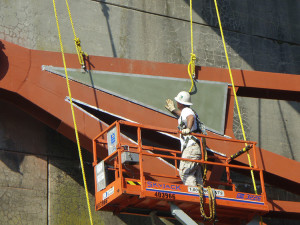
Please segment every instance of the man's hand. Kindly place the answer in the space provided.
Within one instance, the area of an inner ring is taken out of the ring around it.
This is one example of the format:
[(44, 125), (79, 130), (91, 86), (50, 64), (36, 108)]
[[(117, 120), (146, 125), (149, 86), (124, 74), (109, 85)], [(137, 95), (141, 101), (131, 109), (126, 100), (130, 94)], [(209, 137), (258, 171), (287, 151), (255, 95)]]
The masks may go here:
[(175, 110), (175, 106), (173, 101), (171, 99), (167, 99), (166, 102), (165, 108), (171, 112)]
[(188, 128), (182, 130), (182, 135), (186, 135), (191, 133), (191, 130)]

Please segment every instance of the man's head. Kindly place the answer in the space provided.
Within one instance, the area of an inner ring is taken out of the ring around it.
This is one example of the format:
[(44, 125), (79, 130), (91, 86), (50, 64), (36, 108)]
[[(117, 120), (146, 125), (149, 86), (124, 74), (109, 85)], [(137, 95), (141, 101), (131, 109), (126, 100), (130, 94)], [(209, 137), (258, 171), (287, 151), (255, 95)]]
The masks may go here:
[(191, 97), (189, 93), (185, 91), (180, 91), (182, 92), (179, 92), (177, 96), (174, 98), (177, 103), (178, 108), (182, 108), (184, 107), (193, 105), (191, 101)]

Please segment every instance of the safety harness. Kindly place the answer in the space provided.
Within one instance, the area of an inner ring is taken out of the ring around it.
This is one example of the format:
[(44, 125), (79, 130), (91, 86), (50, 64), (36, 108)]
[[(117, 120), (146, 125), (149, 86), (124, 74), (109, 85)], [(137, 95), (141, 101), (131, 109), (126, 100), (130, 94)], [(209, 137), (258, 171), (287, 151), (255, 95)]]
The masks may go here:
[(206, 135), (207, 135), (206, 129), (204, 124), (199, 118), (198, 114), (192, 109), (192, 110), (194, 113), (196, 117), (197, 130), (194, 132), (199, 133)]
[[(198, 133), (202, 134), (207, 135), (207, 134), (204, 123), (200, 120), (198, 114), (192, 109), (191, 109), (193, 112), (196, 118), (196, 126), (197, 126), (196, 130), (192, 131), (195, 133)], [(185, 136), (181, 135), (181, 137), (184, 141), (183, 147), (182, 150), (183, 152), (186, 147), (189, 141), (192, 140), (196, 142), (196, 143), (200, 145), (200, 141), (195, 136), (191, 135)], [(181, 115), (179, 119), (180, 121), (178, 128), (181, 131), (186, 128), (186, 127), (185, 123), (182, 121), (182, 117)]]

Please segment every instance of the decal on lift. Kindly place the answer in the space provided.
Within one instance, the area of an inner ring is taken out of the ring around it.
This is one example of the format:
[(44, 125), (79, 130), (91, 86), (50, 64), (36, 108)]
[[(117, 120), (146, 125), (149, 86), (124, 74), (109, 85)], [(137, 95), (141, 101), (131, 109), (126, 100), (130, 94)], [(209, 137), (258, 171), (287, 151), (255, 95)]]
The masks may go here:
[(111, 137), (110, 141), (111, 139), (111, 143), (112, 145), (115, 144), (116, 139), (115, 138), (115, 133), (113, 133), (113, 135), (112, 133), (110, 137)]
[(113, 187), (109, 189), (109, 190), (104, 193), (103, 194), (103, 200), (105, 200), (106, 199), (114, 193), (114, 185)]
[(170, 199), (175, 199), (175, 194), (169, 193), (159, 192), (155, 192), (155, 196), (159, 198)]
[[(151, 181), (147, 181), (146, 185), (146, 190), (148, 191), (155, 192), (155, 196), (159, 198), (172, 199), (178, 198), (176, 197), (179, 196), (186, 196), (199, 197), (199, 194), (198, 187), (188, 187), (188, 192), (182, 191), (181, 190), (181, 186), (179, 185), (175, 185), (159, 183)], [(228, 201), (239, 202), (247, 203), (252, 204), (264, 205), (264, 202), (261, 202), (261, 196), (253, 195), (249, 194), (237, 193), (237, 197), (233, 198), (225, 197), (225, 192), (222, 190), (215, 190), (216, 195), (216, 199)], [(206, 188), (204, 188), (204, 197), (207, 198), (208, 194), (208, 192)]]
[(251, 194), (237, 193), (237, 194), (236, 198), (241, 199), (253, 201), (261, 201), (261, 196), (255, 195), (256, 194)]
[(147, 181), (147, 187), (145, 188), (151, 188), (162, 189), (166, 190), (181, 191), (180, 185), (175, 185), (177, 184), (172, 185), (166, 184), (162, 184), (150, 181)]
[(99, 201), (101, 202), (96, 205), (97, 208), (101, 208), (102, 207), (108, 203), (108, 200), (106, 199), (101, 201)]
[[(198, 187), (188, 187), (188, 192), (192, 193), (196, 193), (200, 194), (199, 193)], [(225, 196), (224, 191), (220, 190), (215, 190), (216, 196), (222, 197)], [(207, 188), (203, 188), (203, 191), (205, 195), (208, 195), (208, 191)]]
[(115, 125), (114, 127), (109, 130), (107, 134), (108, 148), (108, 154), (110, 155), (116, 151), (117, 143), (117, 130)]

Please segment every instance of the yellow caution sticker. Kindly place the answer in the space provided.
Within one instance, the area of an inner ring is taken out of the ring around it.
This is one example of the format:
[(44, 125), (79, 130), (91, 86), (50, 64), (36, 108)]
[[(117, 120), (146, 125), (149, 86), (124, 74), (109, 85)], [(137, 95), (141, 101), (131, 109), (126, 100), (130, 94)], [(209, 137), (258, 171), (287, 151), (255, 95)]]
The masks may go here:
[(141, 185), (141, 182), (129, 181), (126, 182), (130, 185)]

